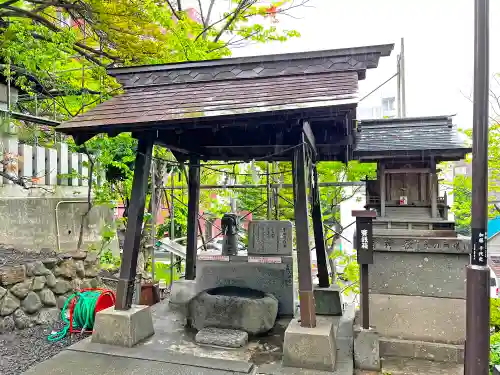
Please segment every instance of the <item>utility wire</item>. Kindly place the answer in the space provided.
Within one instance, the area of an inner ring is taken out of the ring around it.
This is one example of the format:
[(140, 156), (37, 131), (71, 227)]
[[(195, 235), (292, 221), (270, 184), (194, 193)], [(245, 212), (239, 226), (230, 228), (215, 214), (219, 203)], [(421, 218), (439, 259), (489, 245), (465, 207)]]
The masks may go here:
[(388, 79), (374, 89), (366, 95), (359, 100), (360, 103), (362, 101), (372, 94), (378, 90), (397, 76), (398, 76), (398, 73), (396, 73), (393, 75)]

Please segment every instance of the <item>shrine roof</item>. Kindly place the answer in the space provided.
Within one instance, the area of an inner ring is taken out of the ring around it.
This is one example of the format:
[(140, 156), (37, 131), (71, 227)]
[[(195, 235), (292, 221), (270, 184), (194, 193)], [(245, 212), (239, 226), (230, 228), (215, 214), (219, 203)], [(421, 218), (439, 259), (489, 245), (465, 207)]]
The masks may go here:
[(123, 85), (125, 92), (85, 113), (60, 125), (57, 130), (69, 134), (109, 132), (114, 133), (152, 129), (169, 129), (202, 124), (212, 126), (226, 125), (234, 119), (248, 118), (264, 114), (268, 116), (283, 116), (291, 111), (303, 117), (315, 108), (325, 109), (346, 105), (351, 107), (357, 103), (357, 92), (358, 80), (365, 77), (366, 69), (377, 67), (380, 56), (389, 56), (393, 48), (393, 44), (311, 52), (226, 59), (110, 69), (109, 73)]
[(369, 161), (375, 161), (381, 159), (408, 157), (419, 158), (433, 157), (440, 161), (464, 159), (465, 155), (471, 152), (471, 148), (467, 145), (465, 140), (453, 123), (451, 116), (436, 116), (432, 117), (397, 118), (387, 119), (365, 120), (358, 122), (354, 152), (354, 159)]

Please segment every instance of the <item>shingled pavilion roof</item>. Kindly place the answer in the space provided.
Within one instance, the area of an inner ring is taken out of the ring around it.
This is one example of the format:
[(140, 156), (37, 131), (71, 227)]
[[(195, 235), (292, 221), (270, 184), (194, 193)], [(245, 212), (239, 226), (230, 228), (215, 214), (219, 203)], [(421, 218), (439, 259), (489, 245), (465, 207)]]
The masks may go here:
[(297, 144), (296, 133), (300, 131), (299, 121), (305, 120), (309, 121), (317, 142), (320, 160), (345, 159), (346, 150), (352, 142), (350, 135), (354, 126), (355, 110), (358, 100), (358, 80), (365, 78), (366, 70), (377, 67), (380, 57), (389, 55), (394, 47), (390, 44), (374, 46), (310, 52), (146, 66), (115, 68), (108, 70), (123, 86), (125, 92), (57, 127), (58, 131), (73, 135), (77, 142), (82, 142), (99, 133), (114, 135), (126, 131), (136, 132), (157, 130), (157, 143), (185, 154), (198, 154), (202, 159), (241, 160), (256, 158)]
[(432, 156), (437, 160), (459, 160), (464, 158), (466, 154), (471, 152), (471, 148), (467, 145), (465, 140), (453, 123), (451, 116), (435, 116), (431, 117), (397, 118), (387, 119), (365, 120), (359, 121), (354, 150), (354, 158), (367, 161), (399, 157), (427, 158)]

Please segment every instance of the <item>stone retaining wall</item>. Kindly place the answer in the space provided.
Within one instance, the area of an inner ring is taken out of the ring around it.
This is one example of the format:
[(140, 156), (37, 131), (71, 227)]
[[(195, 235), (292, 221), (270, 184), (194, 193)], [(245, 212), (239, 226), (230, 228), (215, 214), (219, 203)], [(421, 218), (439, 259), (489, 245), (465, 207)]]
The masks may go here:
[(0, 267), (0, 333), (8, 332), (16, 329), (22, 329), (43, 324), (50, 324), (60, 318), (60, 311), (67, 299), (74, 291), (86, 288), (96, 288), (99, 284), (98, 274), (99, 270), (99, 264), (97, 254), (80, 251), (75, 251), (60, 255), (56, 258), (49, 258), (24, 264)]

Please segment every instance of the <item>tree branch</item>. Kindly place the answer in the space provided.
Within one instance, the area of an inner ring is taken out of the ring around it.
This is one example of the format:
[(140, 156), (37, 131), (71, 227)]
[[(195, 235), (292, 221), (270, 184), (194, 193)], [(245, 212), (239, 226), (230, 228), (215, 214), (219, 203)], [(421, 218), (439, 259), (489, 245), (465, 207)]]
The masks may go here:
[(238, 5), (232, 16), (226, 23), (219, 32), (217, 36), (215, 37), (214, 42), (218, 42), (219, 40), (222, 36), (236, 19), (238, 16), (240, 14), (250, 7), (254, 4), (255, 4), (257, 0), (241, 0), (241, 1)]

